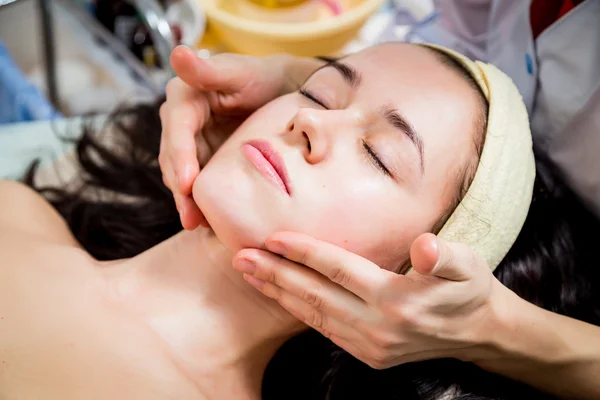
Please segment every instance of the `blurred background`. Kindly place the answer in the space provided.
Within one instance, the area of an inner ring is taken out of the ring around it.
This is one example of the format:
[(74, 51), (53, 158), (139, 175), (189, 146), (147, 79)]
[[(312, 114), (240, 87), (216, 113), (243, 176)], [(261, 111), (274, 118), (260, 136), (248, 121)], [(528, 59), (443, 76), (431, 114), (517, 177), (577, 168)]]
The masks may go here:
[(120, 104), (150, 99), (163, 92), (165, 84), (172, 75), (168, 61), (169, 53), (176, 45), (183, 44), (194, 48), (202, 58), (225, 50), (256, 55), (284, 52), (306, 56), (342, 55), (383, 41), (396, 40), (427, 40), (425, 28), (435, 17), (431, 0), (0, 0), (0, 125), (109, 112)]

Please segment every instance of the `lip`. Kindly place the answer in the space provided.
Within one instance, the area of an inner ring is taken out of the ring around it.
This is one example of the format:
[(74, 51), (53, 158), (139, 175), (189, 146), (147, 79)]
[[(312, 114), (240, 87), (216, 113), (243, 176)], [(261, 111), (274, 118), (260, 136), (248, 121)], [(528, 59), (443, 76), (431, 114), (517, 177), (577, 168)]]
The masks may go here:
[(291, 195), (291, 189), (287, 172), (284, 160), (268, 141), (260, 140), (253, 140), (242, 145), (242, 151), (247, 159), (253, 164), (262, 175), (281, 189), (289, 196)]

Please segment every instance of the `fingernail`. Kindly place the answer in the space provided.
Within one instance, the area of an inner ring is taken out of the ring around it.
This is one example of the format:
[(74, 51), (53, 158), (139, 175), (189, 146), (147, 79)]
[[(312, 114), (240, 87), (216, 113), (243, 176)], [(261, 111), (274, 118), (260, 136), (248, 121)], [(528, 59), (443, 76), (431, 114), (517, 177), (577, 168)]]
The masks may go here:
[(240, 259), (234, 265), (235, 269), (243, 273), (253, 275), (256, 271), (256, 265), (252, 262), (248, 260), (244, 259)]
[(284, 245), (280, 242), (276, 241), (270, 241), (266, 243), (266, 245), (267, 249), (272, 252), (275, 253), (285, 256), (287, 255), (287, 250)]
[(246, 281), (253, 286), (258, 289), (262, 289), (263, 285), (264, 287), (265, 282), (250, 275), (244, 274), (243, 276)]

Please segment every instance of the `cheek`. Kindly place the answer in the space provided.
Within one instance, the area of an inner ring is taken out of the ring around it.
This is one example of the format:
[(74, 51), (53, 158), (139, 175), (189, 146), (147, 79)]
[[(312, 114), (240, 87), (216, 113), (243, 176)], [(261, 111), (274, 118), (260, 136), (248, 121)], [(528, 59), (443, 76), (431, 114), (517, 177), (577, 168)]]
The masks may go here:
[(249, 117), (221, 147), (204, 168), (194, 183), (193, 196), (217, 236), (230, 250), (237, 250), (246, 247), (262, 247), (266, 239), (281, 222), (286, 209), (265, 185), (248, 164), (241, 151), (241, 145), (251, 139), (273, 137), (281, 134), (296, 109), (290, 97), (282, 97), (266, 105)]
[(325, 188), (321, 187), (321, 192), (316, 199), (306, 202), (313, 205), (306, 213), (312, 221), (306, 232), (323, 240), (335, 244), (372, 261), (383, 268), (391, 269), (396, 267), (407, 258), (411, 243), (418, 235), (427, 231), (430, 211), (427, 207), (420, 207), (416, 198), (409, 193), (390, 186), (391, 183), (372, 177), (344, 182), (339, 181)]

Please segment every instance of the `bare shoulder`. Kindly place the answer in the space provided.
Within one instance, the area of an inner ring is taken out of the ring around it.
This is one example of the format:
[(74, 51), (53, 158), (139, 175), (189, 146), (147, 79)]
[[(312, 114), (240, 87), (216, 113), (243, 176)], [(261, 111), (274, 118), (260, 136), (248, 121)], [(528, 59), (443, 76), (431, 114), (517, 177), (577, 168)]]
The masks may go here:
[(22, 183), (11, 181), (0, 181), (0, 245), (8, 237), (17, 232), (23, 234), (32, 240), (77, 247), (81, 247), (70, 231), (65, 221), (53, 207), (40, 195), (32, 189)]
[(62, 279), (66, 264), (77, 273), (90, 266), (93, 260), (80, 246), (74, 238), (64, 220), (44, 198), (24, 184), (10, 181), (0, 181), (0, 312), (13, 300), (20, 287), (19, 282), (36, 282), (45, 277), (52, 279)]
[(196, 388), (177, 370), (166, 356), (161, 344), (145, 325), (111, 305), (107, 299), (105, 282), (99, 272), (100, 265), (80, 247), (63, 219), (44, 198), (28, 187), (20, 183), (0, 181), (0, 399), (105, 399), (110, 398), (139, 399), (200, 399)]
[(59, 399), (64, 400), (99, 399), (200, 399), (199, 393), (166, 357), (160, 343), (144, 324), (139, 323), (135, 317), (116, 311), (103, 301), (101, 280), (97, 280), (91, 265), (71, 254), (75, 249), (68, 253), (45, 253), (51, 260), (36, 268), (13, 269), (11, 286), (0, 293), (0, 399)]

